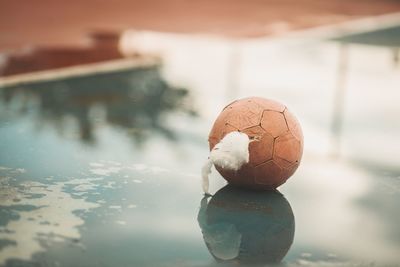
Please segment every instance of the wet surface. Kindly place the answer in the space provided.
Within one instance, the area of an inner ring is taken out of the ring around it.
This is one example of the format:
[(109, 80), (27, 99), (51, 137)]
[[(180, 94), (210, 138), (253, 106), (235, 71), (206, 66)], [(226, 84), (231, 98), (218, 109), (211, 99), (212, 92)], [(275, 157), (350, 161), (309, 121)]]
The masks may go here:
[[(253, 94), (280, 98), (292, 108), (304, 126), (305, 146), (304, 158), (298, 170), (279, 191), (260, 194), (240, 191), (227, 187), (221, 177), (214, 170), (211, 187), (214, 196), (204, 199), (200, 184), (200, 169), (208, 153), (207, 136), (216, 115), (230, 100), (224, 89), (226, 69), (222, 67), (227, 55), (225, 44), (210, 43), (209, 50), (196, 53), (197, 49), (186, 42), (183, 50), (178, 41), (167, 50), (174, 60), (166, 59), (164, 68), (145, 68), (3, 88), (0, 93), (0, 265), (11, 266), (222, 266), (280, 264), (284, 266), (397, 266), (400, 262), (400, 240), (398, 206), (400, 198), (400, 172), (395, 158), (386, 155), (397, 155), (397, 143), (377, 149), (383, 142), (382, 136), (391, 141), (392, 134), (383, 135), (372, 126), (362, 124), (359, 114), (370, 114), (362, 103), (351, 107), (352, 113), (346, 113), (341, 156), (332, 157), (323, 140), (330, 139), (326, 96), (328, 91), (307, 90), (307, 70), (317, 74), (316, 66), (322, 69), (332, 67), (329, 51), (337, 51), (331, 45), (315, 46), (312, 57), (307, 54), (309, 43), (297, 45), (296, 49), (303, 52), (290, 57), (290, 66), (282, 58), (276, 59), (294, 45), (279, 44), (282, 50), (264, 44), (259, 51), (255, 42), (241, 50), (246, 61), (236, 97)], [(381, 130), (388, 126), (396, 136), (399, 110), (388, 101), (381, 111), (369, 117), (369, 123), (378, 123)], [(269, 48), (264, 56), (270, 59), (262, 69), (270, 72), (269, 79), (251, 72), (265, 63), (253, 60)], [(196, 68), (204, 67), (202, 59), (219, 54), (206, 72), (199, 72)], [(278, 82), (278, 65), (291, 75), (293, 81)], [(319, 86), (327, 80), (325, 76), (309, 79)], [(363, 102), (369, 104), (374, 92), (366, 90)], [(353, 73), (353, 89), (363, 71), (362, 67), (360, 73)], [(351, 104), (357, 98), (355, 89), (346, 100)], [(361, 128), (366, 135), (359, 140), (352, 141)], [(386, 90), (393, 93), (391, 86), (399, 83), (393, 77)], [(198, 64), (191, 68), (184, 64), (189, 58)], [(367, 51), (370, 56), (380, 59), (381, 54)], [(302, 90), (302, 95), (290, 89), (292, 85)], [(302, 77), (293, 75), (302, 66)], [(365, 144), (365, 136), (373, 136), (372, 141)], [(395, 75), (390, 70), (378, 77)], [(181, 79), (182, 73), (193, 79)], [(310, 95), (319, 101), (310, 103)], [(374, 155), (366, 155), (373, 147)], [(263, 80), (271, 83), (261, 86)], [(184, 84), (189, 86), (176, 86), (171, 84)]]

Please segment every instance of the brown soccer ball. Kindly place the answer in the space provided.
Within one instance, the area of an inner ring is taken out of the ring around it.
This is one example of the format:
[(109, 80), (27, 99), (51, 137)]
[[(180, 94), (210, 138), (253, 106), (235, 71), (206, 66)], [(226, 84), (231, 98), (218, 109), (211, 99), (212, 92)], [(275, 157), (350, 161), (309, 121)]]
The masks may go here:
[(210, 150), (227, 134), (233, 131), (239, 131), (247, 134), (249, 138), (254, 140), (249, 145), (249, 163), (244, 165), (237, 171), (231, 171), (215, 166), (219, 173), (231, 184), (237, 186), (258, 190), (272, 190), (283, 184), (296, 170), (300, 163), (303, 150), (303, 134), (299, 123), (295, 117), (288, 109), (285, 105), (275, 101), (258, 97), (251, 97), (237, 100), (226, 106), (216, 120), (209, 135), (209, 142)]

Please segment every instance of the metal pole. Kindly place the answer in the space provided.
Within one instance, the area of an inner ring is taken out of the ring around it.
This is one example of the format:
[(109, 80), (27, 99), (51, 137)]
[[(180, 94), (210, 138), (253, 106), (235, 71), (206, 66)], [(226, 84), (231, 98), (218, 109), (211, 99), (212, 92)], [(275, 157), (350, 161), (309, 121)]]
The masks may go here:
[(395, 47), (394, 49), (393, 47), (393, 64), (395, 68), (398, 67), (399, 67), (400, 59), (400, 49), (399, 47)]
[(228, 102), (233, 100), (237, 98), (239, 93), (240, 87), (240, 80), (241, 76), (240, 74), (242, 61), (241, 58), (241, 45), (238, 43), (234, 43), (231, 48), (228, 60), (227, 73), (227, 93), (226, 95)]
[(341, 44), (339, 48), (338, 67), (337, 72), (337, 76), (335, 93), (333, 107), (332, 132), (333, 145), (332, 154), (333, 156), (338, 157), (340, 156), (341, 148), (340, 150), (343, 124), (344, 110), (345, 95), (347, 79), (348, 69), (348, 46), (345, 44)]

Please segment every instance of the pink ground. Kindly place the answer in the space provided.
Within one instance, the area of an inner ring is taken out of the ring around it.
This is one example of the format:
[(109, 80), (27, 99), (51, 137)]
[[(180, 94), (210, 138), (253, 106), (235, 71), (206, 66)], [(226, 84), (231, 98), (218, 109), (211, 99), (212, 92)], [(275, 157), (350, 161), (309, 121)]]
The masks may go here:
[(32, 44), (39, 45), (65, 45), (82, 43), (87, 32), (93, 30), (120, 30), (131, 28), (171, 32), (188, 32), (211, 33), (242, 37), (250, 37), (270, 34), (276, 31), (291, 30), (338, 22), (363, 17), (400, 11), (400, 1), (392, 0), (359, 0), (355, 1), (343, 0), (206, 0), (199, 1), (179, 0), (114, 0), (62, 1), (48, 0), (36, 1), (14, 0), (0, 0), (0, 51), (9, 50)]

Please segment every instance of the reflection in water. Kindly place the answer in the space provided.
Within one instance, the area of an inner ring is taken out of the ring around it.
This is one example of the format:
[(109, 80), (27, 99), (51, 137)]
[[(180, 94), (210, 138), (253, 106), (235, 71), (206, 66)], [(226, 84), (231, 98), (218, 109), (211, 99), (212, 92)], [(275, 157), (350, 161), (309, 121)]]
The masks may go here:
[(162, 78), (158, 66), (126, 70), (104, 74), (95, 74), (82, 77), (75, 77), (57, 80), (3, 88), (0, 95), (6, 105), (6, 110), (14, 109), (19, 115), (23, 116), (32, 114), (39, 129), (48, 124), (54, 126), (60, 134), (70, 134), (73, 128), (79, 135), (81, 140), (87, 143), (94, 143), (95, 139), (94, 129), (104, 121), (118, 129), (125, 129), (139, 145), (143, 141), (149, 131), (155, 131), (163, 134), (173, 139), (174, 135), (164, 122), (164, 115), (173, 110), (178, 110), (194, 114), (185, 103), (188, 93), (187, 89), (174, 88), (168, 85)]
[(222, 262), (251, 263), (277, 263), (281, 261), (288, 251), (293, 241), (295, 227), (294, 216), (290, 205), (283, 195), (277, 191), (263, 192), (259, 192), (243, 191), (228, 185), (221, 189), (213, 196), (209, 202), (205, 196), (201, 201), (201, 205), (198, 217), (198, 221), (202, 231), (204, 240), (209, 251), (216, 260)]
[[(36, 253), (46, 251), (47, 248), (56, 242), (63, 242), (78, 240), (82, 237), (78, 227), (84, 225), (85, 221), (79, 214), (79, 212), (85, 212), (100, 207), (100, 204), (87, 201), (85, 198), (79, 198), (74, 194), (66, 192), (66, 187), (70, 186), (74, 188), (76, 193), (86, 192), (77, 188), (82, 185), (85, 189), (97, 187), (96, 181), (100, 180), (101, 178), (74, 179), (63, 182), (44, 183), (33, 181), (15, 182), (20, 179), (18, 175), (26, 171), (25, 170), (0, 167), (0, 266), (32, 266), (27, 264), (17, 263), (18, 260), (32, 260), (32, 256)], [(44, 266), (40, 264), (33, 266)]]

